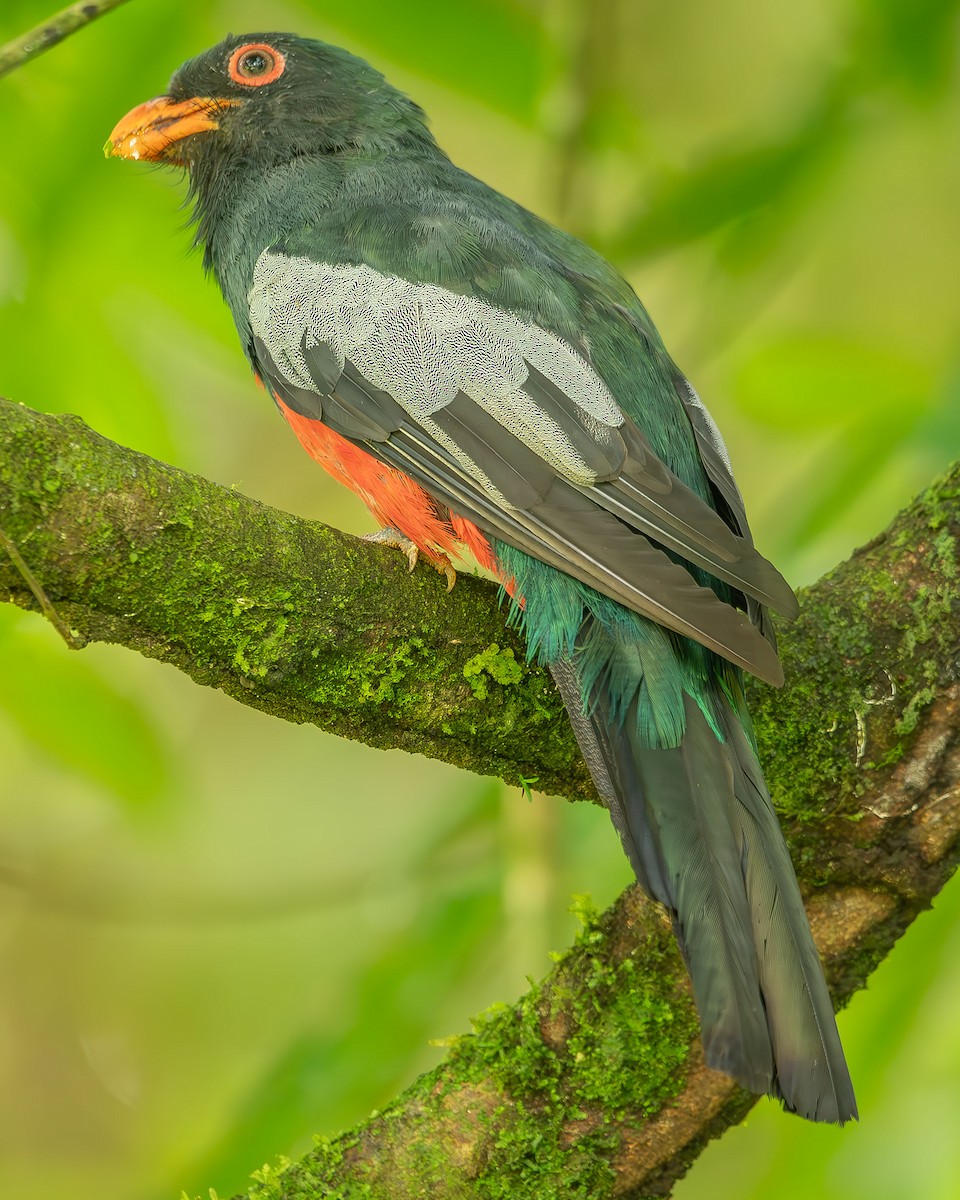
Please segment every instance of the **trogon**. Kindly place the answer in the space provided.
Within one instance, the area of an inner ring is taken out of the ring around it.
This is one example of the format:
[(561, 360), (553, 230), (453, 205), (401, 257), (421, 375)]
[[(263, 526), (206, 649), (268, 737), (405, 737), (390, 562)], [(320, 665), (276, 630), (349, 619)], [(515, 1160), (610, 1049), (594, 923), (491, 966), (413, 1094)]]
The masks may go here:
[(831, 1003), (789, 856), (761, 773), (744, 699), (743, 670), (777, 686), (783, 679), (768, 608), (792, 618), (798, 605), (783, 577), (755, 549), (724, 441), (697, 394), (671, 359), (643, 306), (625, 280), (598, 254), (456, 167), (434, 141), (422, 110), (366, 63), (339, 48), (289, 34), (256, 33), (231, 37), (177, 69), (165, 94), (134, 109), (112, 131), (108, 154), (186, 168), (203, 259), (230, 307), (249, 361), (308, 453), (365, 500), (389, 539), (453, 576), (448, 556), (468, 550), (505, 583), (530, 651), (552, 671), (592, 775), (642, 887), (667, 908), (690, 974), (707, 1063), (813, 1121), (843, 1122), (858, 1114)]

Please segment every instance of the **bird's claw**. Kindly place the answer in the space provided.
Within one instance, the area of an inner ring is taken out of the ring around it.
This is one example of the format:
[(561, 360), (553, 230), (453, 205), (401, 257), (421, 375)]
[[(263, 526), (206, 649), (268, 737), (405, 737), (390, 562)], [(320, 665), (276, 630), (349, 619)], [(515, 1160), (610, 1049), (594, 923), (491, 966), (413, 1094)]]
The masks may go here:
[(450, 561), (446, 556), (424, 550), (394, 527), (385, 527), (376, 532), (364, 535), (362, 540), (369, 543), (391, 547), (399, 550), (406, 557), (409, 571), (412, 572), (421, 557), (439, 573), (445, 577), (447, 584), (447, 592), (451, 591), (456, 582), (456, 572)]

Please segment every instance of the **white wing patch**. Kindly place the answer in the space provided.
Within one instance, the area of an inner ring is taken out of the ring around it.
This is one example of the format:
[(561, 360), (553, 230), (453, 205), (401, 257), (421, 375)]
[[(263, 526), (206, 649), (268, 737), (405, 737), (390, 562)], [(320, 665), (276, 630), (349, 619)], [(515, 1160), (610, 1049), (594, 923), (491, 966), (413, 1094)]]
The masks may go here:
[(731, 481), (734, 485), (732, 465), (727, 447), (719, 429), (712, 416), (691, 384), (685, 380), (687, 394), (686, 404), (698, 414), (707, 438), (719, 457), (730, 473)]
[[(264, 251), (256, 265), (249, 298), (251, 329), (266, 345), (278, 369), (293, 385), (316, 391), (300, 347), (326, 343), (342, 363), (348, 358), (370, 383), (391, 395), (414, 419), (437, 436), (431, 416), (463, 392), (558, 471), (577, 484), (590, 485), (597, 479), (562, 428), (522, 390), (530, 364), (580, 408), (585, 418), (601, 427), (619, 427), (625, 418), (608, 388), (586, 359), (559, 337), (512, 313), (434, 285), (413, 283), (362, 265), (332, 265)], [(471, 459), (451, 447), (474, 478), (495, 491)]]

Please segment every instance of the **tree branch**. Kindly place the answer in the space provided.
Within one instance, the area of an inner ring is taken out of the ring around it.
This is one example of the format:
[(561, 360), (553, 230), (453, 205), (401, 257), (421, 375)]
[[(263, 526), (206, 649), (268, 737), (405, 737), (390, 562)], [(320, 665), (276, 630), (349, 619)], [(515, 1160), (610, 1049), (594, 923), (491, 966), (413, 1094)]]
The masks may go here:
[(13, 71), (58, 44), (66, 37), (101, 16), (127, 2), (127, 0), (83, 0), (69, 6), (49, 18), (44, 22), (0, 47), (0, 77)]
[[(403, 555), (266, 507), (252, 499), (110, 443), (70, 416), (47, 416), (0, 400), (0, 524), (69, 628), (85, 640), (119, 643), (182, 669), (198, 683), (219, 688), (241, 702), (295, 723), (307, 722), (370, 745), (417, 752), (515, 783), (538, 776), (541, 789), (578, 797), (595, 796), (551, 679), (542, 668), (525, 668), (523, 643), (496, 604), (496, 585), (464, 575), (449, 595), (440, 576), (427, 566), (408, 576)], [(0, 552), (0, 596), (24, 607), (37, 607), (32, 590)]]
[[(67, 625), (85, 639), (119, 642), (166, 662), (256, 708), (382, 746), (400, 746), (515, 782), (538, 775), (540, 788), (570, 797), (596, 799), (551, 683), (540, 668), (522, 667), (523, 651), (486, 581), (462, 577), (451, 595), (430, 568), (407, 575), (400, 556), (293, 517), (122, 448), (94, 434), (74, 417), (52, 417), (0, 401), (0, 524)], [(515, 1005), (480, 1018), (475, 1034), (458, 1040), (444, 1063), (358, 1129), (319, 1146), (289, 1170), (264, 1174), (250, 1196), (312, 1198), (367, 1186), (371, 1196), (664, 1196), (710, 1137), (742, 1118), (754, 1099), (703, 1064), (686, 976), (662, 913), (631, 888), (602, 918), (587, 918), (583, 935), (546, 980)], [(779, 694), (756, 686), (751, 699), (767, 779), (786, 825), (815, 934), (837, 1000), (848, 998), (955, 869), (960, 851), (960, 587), (957, 570), (960, 469), (954, 468), (900, 514), (889, 530), (803, 594), (801, 619), (781, 636), (789, 685)], [(38, 603), (18, 570), (0, 554), (0, 598), (34, 609)]]

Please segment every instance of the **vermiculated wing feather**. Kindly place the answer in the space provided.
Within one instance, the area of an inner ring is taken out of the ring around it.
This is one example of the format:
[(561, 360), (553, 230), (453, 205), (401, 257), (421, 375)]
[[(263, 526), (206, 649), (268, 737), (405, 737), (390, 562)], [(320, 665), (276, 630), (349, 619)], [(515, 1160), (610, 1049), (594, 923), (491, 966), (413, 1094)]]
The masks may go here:
[(619, 474), (625, 460), (626, 450), (619, 426), (605, 424), (591, 417), (575, 402), (531, 363), (526, 362), (527, 377), (522, 390), (529, 395), (540, 411), (549, 416), (570, 440), (571, 444), (596, 480), (613, 479)]
[(513, 440), (505, 452), (503, 447), (502, 428), (490, 414), (460, 391), (448, 404), (431, 416), (431, 420), (480, 470), (513, 508), (527, 509), (542, 501), (556, 477), (554, 470), (537, 454), (523, 443)]

